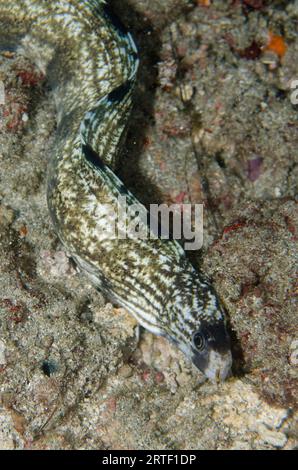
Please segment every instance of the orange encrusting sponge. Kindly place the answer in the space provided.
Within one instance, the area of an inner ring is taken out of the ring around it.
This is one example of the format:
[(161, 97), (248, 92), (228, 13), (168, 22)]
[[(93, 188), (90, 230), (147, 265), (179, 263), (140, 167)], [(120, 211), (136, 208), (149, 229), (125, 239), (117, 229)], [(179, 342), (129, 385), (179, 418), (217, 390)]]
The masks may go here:
[(271, 32), (269, 32), (269, 40), (267, 45), (266, 45), (264, 50), (268, 50), (273, 52), (281, 58), (282, 57), (283, 57), (286, 52), (287, 48), (287, 46), (282, 36), (276, 35)]

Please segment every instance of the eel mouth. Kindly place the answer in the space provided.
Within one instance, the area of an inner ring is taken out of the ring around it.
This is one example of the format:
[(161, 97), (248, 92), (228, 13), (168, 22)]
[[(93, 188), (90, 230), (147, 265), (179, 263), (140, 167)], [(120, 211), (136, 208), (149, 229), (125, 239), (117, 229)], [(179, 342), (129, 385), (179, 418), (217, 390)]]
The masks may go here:
[(215, 383), (223, 382), (225, 380), (231, 375), (232, 359), (231, 351), (229, 349), (226, 353), (221, 352), (211, 349), (206, 355), (202, 355), (194, 354), (192, 360), (195, 366), (210, 380)]

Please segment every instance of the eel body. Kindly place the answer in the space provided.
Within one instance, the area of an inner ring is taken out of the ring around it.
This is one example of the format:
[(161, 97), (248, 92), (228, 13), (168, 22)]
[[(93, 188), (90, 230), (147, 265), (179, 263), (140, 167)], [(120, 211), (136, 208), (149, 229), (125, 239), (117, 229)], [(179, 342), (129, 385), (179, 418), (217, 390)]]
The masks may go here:
[[(139, 323), (153, 333), (164, 336), (176, 344), (210, 380), (224, 380), (229, 374), (232, 361), (224, 311), (210, 282), (200, 270), (194, 268), (177, 242), (154, 237), (145, 239), (137, 238), (111, 237), (107, 229), (112, 223), (111, 214), (107, 207), (119, 208), (119, 200), (125, 199), (128, 208), (139, 203), (115, 174), (119, 158), (132, 103), (132, 93), (138, 66), (137, 50), (131, 35), (111, 12), (106, 2), (98, 0), (0, 0), (0, 47), (4, 48), (17, 43), (46, 75), (57, 106), (57, 130), (48, 169), (48, 206), (55, 229), (62, 243), (82, 270), (109, 299), (124, 307), (135, 316)], [(126, 227), (126, 222), (118, 222), (118, 236)]]

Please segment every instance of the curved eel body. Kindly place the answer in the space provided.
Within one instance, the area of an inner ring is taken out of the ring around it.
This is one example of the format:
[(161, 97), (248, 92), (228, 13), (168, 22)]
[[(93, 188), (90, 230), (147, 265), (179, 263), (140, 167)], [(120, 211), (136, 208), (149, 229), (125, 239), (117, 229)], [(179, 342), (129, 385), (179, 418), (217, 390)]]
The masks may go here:
[[(138, 202), (114, 173), (118, 163), (119, 153), (131, 109), (132, 93), (138, 66), (137, 50), (131, 36), (110, 11), (105, 1), (98, 0), (0, 0), (0, 28), (6, 32), (0, 39), (0, 48), (17, 43), (47, 76), (57, 107), (57, 131), (48, 170), (48, 205), (55, 229), (62, 243), (83, 271), (106, 296), (132, 313), (141, 325), (156, 334), (165, 336), (179, 347), (207, 377), (213, 380), (224, 380), (229, 374), (232, 360), (224, 313), (212, 285), (203, 273), (194, 269), (179, 244), (172, 240), (111, 237), (106, 229), (111, 223), (111, 214), (105, 207), (117, 208), (120, 196), (125, 196), (128, 207)], [(118, 233), (126, 228), (119, 223)]]

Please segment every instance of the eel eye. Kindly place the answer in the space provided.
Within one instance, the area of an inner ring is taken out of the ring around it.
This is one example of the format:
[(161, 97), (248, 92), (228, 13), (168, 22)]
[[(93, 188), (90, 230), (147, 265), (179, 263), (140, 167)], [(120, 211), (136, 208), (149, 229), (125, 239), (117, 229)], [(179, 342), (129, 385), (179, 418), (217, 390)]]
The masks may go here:
[(193, 340), (193, 344), (198, 351), (200, 351), (204, 349), (205, 345), (205, 340), (203, 335), (199, 332), (194, 332), (192, 340)]

